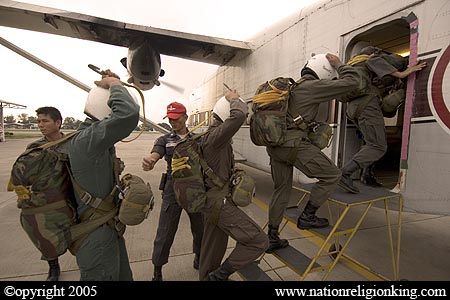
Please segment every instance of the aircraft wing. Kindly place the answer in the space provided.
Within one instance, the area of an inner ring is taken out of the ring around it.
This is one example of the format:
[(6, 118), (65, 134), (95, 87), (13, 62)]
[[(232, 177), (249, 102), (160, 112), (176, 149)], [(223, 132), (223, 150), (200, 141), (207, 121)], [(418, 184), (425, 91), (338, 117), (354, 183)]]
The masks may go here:
[(4, 26), (65, 36), (126, 47), (130, 46), (132, 42), (138, 39), (148, 39), (161, 54), (213, 64), (224, 65), (239, 51), (248, 51), (252, 49), (244, 42), (211, 37), (174, 31), (125, 23), (58, 9), (29, 4), (7, 0), (0, 0), (0, 26)]

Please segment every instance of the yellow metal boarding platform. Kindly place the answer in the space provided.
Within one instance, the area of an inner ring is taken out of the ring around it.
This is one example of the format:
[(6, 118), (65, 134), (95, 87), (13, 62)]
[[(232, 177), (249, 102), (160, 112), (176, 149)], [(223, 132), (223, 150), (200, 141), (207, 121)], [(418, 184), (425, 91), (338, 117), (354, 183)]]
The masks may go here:
[[(330, 226), (324, 228), (307, 230), (320, 240), (318, 250), (314, 258), (309, 258), (290, 245), (286, 248), (276, 250), (272, 254), (300, 276), (300, 280), (304, 280), (309, 273), (324, 271), (323, 280), (327, 280), (337, 263), (342, 262), (371, 280), (390, 280), (385, 276), (377, 273), (357, 260), (346, 255), (345, 252), (370, 210), (374, 206), (385, 208), (386, 224), (388, 232), (389, 246), (392, 268), (393, 280), (399, 280), (400, 243), (401, 239), (402, 207), (403, 201), (401, 194), (391, 192), (384, 188), (375, 188), (363, 185), (357, 185), (360, 190), (360, 194), (351, 194), (338, 188), (331, 194), (327, 202), (329, 215)], [(292, 187), (302, 195), (295, 206), (287, 208), (284, 216), (285, 220), (280, 229), (280, 233), (290, 221), (296, 225), (298, 218), (302, 211), (301, 204), (307, 202), (313, 184), (306, 184), (299, 187)], [(255, 262), (250, 268), (246, 268), (239, 273), (244, 280), (261, 280), (264, 273)], [(392, 225), (389, 208), (393, 208), (397, 206), (397, 226)], [(325, 256), (331, 257), (331, 263), (322, 265), (318, 263), (318, 259)], [(352, 212), (352, 220), (350, 225), (347, 218)], [(266, 272), (275, 270), (275, 268), (264, 271)], [(337, 207), (337, 215), (335, 210), (331, 209)], [(396, 228), (396, 236), (393, 235)], [(359, 217), (354, 217), (359, 213)], [(263, 280), (268, 280), (265, 276)]]

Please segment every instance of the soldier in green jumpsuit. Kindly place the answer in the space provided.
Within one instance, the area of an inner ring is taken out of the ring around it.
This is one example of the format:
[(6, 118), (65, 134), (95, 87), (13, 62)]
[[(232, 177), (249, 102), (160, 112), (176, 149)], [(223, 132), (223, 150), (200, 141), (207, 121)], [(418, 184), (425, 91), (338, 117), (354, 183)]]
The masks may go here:
[[(225, 281), (233, 273), (251, 263), (261, 255), (268, 248), (268, 240), (263, 230), (242, 210), (231, 201), (231, 188), (228, 184), (223, 188), (219, 188), (206, 179), (207, 199), (203, 213), (205, 218), (203, 239), (201, 249), (199, 276), (200, 280), (215, 281)], [(234, 169), (234, 158), (231, 143), (232, 138), (246, 119), (248, 109), (247, 104), (240, 100), (236, 92), (228, 91), (225, 98), (221, 98), (216, 104), (213, 110), (214, 119), (207, 133), (203, 136), (202, 149), (204, 158), (214, 173), (224, 181), (229, 181)], [(227, 249), (229, 236), (236, 241), (235, 247), (225, 261), (221, 263)]]
[(359, 189), (353, 185), (352, 174), (361, 168), (366, 169), (363, 175), (365, 183), (376, 186), (380, 186), (373, 175), (372, 168), (374, 163), (384, 156), (387, 150), (387, 145), (384, 118), (381, 106), (380, 89), (371, 83), (376, 76), (382, 81), (388, 76), (392, 76), (398, 78), (404, 78), (410, 74), (420, 70), (426, 66), (426, 63), (420, 62), (407, 68), (403, 71), (398, 70), (405, 64), (401, 57), (393, 55), (386, 56), (380, 54), (380, 49), (370, 46), (362, 49), (357, 57), (352, 58), (349, 64), (353, 65), (362, 75), (367, 86), (364, 93), (360, 96), (353, 99), (348, 103), (347, 112), (348, 118), (352, 120), (361, 132), (364, 140), (364, 144), (356, 154), (344, 166), (342, 170), (342, 176), (338, 186), (351, 193), (359, 193)]
[[(324, 227), (328, 226), (328, 220), (324, 218), (318, 218), (315, 214), (317, 210), (327, 199), (330, 193), (336, 186), (342, 173), (331, 160), (317, 147), (308, 140), (306, 130), (294, 128), (288, 131), (286, 143), (280, 146), (266, 148), (270, 157), (271, 171), (274, 187), (269, 212), (268, 234), (270, 245), (266, 252), (272, 252), (277, 249), (287, 247), (288, 241), (280, 238), (278, 229), (289, 201), (292, 187), (293, 169), (295, 167), (308, 177), (319, 179), (312, 188), (310, 198), (297, 222), (297, 227), (303, 229)], [(320, 103), (327, 102), (353, 91), (359, 87), (360, 81), (360, 74), (354, 68), (342, 64), (337, 56), (330, 54), (313, 56), (301, 71), (302, 78), (301, 82), (291, 90), (288, 112), (293, 118), (301, 117), (307, 123), (316, 120)], [(340, 78), (333, 80), (336, 75), (336, 71)]]
[[(114, 162), (112, 154), (115, 150), (114, 144), (127, 137), (137, 126), (139, 119), (139, 108), (126, 88), (122, 84), (115, 74), (110, 72), (100, 81), (96, 82), (97, 86), (108, 89), (110, 94), (107, 104), (111, 109), (109, 115), (103, 117), (95, 116), (99, 121), (88, 118), (79, 126), (80, 132), (70, 142), (69, 158), (73, 175), (78, 184), (95, 199), (105, 199), (111, 192), (115, 185)], [(80, 271), (80, 280), (89, 281), (133, 280), (123, 233), (117, 231), (120, 229), (119, 224), (113, 224), (109, 222), (102, 225), (90, 233), (84, 240), (76, 253), (76, 258)], [(77, 212), (81, 219), (90, 218), (85, 214), (91, 214), (92, 207), (76, 195), (78, 207)], [(117, 194), (112, 201), (118, 202)]]

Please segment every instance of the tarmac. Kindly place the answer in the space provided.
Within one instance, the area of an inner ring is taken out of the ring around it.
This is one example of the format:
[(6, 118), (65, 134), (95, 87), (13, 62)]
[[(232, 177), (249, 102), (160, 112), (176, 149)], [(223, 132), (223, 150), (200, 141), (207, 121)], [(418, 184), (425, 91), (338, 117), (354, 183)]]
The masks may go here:
[[(0, 233), (2, 240), (0, 247), (0, 281), (41, 281), (46, 279), (48, 270), (47, 262), (40, 260), (40, 253), (33, 245), (21, 227), (19, 221), (20, 210), (16, 206), (16, 195), (12, 192), (7, 192), (6, 188), (11, 167), (17, 157), (33, 139), (10, 139), (0, 143)], [(402, 216), (400, 238), (394, 230), (394, 241), (400, 240), (399, 263), (399, 279), (413, 281), (450, 281), (450, 216), (421, 214), (403, 211)], [(140, 225), (127, 227), (125, 236), (129, 257), (135, 281), (151, 281), (153, 270), (151, 257), (161, 203), (161, 194), (158, 188), (161, 173), (165, 171), (166, 163), (162, 159), (151, 172), (144, 172), (141, 167), (142, 157), (148, 154), (159, 133), (145, 133), (136, 140), (128, 143), (121, 142), (117, 144), (117, 152), (126, 165), (125, 171), (138, 175), (150, 183), (155, 197), (155, 207), (146, 220)], [(363, 220), (359, 229), (347, 247), (345, 253), (374, 272), (389, 280), (393, 279), (394, 269), (391, 261), (385, 209), (374, 205)], [(192, 237), (188, 217), (183, 212), (175, 240), (171, 249), (169, 261), (163, 268), (164, 281), (198, 281), (198, 273), (193, 267)], [(245, 165), (245, 158), (238, 165), (252, 175), (257, 184), (255, 201), (243, 209), (263, 228), (267, 221), (267, 210), (273, 187), (270, 174)], [(310, 258), (315, 256), (320, 246), (320, 242), (311, 232), (297, 229), (294, 224), (289, 223), (281, 232), (281, 237), (288, 239), (290, 244)], [(272, 255), (266, 254), (261, 261), (260, 267), (275, 281), (294, 281), (300, 279), (299, 275), (286, 266)], [(376, 278), (352, 264), (339, 261), (326, 280), (333, 281), (367, 281)], [(79, 271), (74, 257), (68, 252), (59, 258), (62, 271), (60, 281), (79, 281)], [(350, 223), (360, 217), (364, 209), (357, 207), (348, 216), (344, 223)], [(308, 274), (305, 279), (309, 281), (322, 280), (323, 271)], [(393, 218), (392, 225), (396, 226), (398, 211), (394, 209), (388, 212)], [(292, 205), (296, 203), (300, 194), (294, 188), (291, 198)], [(326, 204), (318, 211), (319, 215), (325, 215), (327, 211)], [(330, 263), (331, 258), (327, 256), (320, 258), (322, 263)], [(227, 253), (233, 249), (234, 241), (230, 239)], [(231, 280), (242, 280), (237, 274), (233, 274)], [(332, 207), (332, 214), (337, 212)]]

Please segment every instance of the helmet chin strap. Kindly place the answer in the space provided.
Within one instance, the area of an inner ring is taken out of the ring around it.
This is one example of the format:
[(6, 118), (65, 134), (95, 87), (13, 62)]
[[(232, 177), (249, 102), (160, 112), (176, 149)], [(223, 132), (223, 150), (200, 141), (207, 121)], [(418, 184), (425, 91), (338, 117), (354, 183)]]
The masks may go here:
[(315, 77), (317, 79), (319, 79), (317, 75), (314, 71), (307, 67), (304, 67), (301, 71), (301, 76), (307, 75), (311, 75)]

